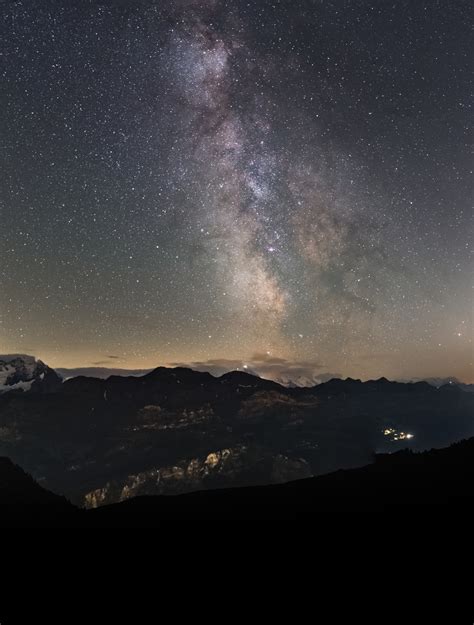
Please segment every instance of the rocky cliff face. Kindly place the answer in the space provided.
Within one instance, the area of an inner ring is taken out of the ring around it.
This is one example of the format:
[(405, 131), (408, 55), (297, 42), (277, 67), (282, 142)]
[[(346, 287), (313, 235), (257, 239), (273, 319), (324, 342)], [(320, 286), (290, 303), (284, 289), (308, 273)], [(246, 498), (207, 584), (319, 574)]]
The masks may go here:
[(246, 447), (237, 447), (213, 452), (204, 457), (183, 461), (176, 465), (153, 469), (129, 476), (125, 480), (109, 482), (103, 487), (90, 492), (84, 498), (84, 507), (93, 508), (108, 504), (121, 502), (136, 496), (175, 495), (193, 491), (219, 488), (281, 483), (311, 477), (312, 473), (309, 464), (303, 459), (289, 458), (281, 454), (272, 455), (262, 449), (253, 449)]

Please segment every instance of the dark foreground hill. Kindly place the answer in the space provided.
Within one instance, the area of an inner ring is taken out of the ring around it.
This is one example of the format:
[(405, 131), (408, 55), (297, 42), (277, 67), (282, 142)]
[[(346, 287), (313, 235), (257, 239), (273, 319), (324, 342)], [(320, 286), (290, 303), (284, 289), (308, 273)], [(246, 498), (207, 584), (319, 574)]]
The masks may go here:
[(409, 511), (420, 506), (469, 510), (474, 492), (474, 437), (443, 449), (417, 453), (408, 450), (377, 456), (374, 464), (356, 469), (338, 471), (328, 475), (277, 485), (196, 492), (177, 496), (137, 497), (121, 503), (90, 510), (76, 509), (65, 500), (41, 488), (19, 468), (6, 459), (0, 459), (0, 526), (33, 526), (40, 525), (63, 526), (153, 526), (166, 519), (266, 519), (315, 517), (327, 511), (368, 511), (405, 509)]
[(24, 472), (21, 468), (14, 464), (7, 458), (0, 458), (0, 527), (11, 520), (17, 521), (21, 525), (39, 525), (48, 524), (54, 519), (65, 521), (70, 515), (77, 514), (78, 510), (64, 498), (49, 491), (38, 485), (31, 476)]

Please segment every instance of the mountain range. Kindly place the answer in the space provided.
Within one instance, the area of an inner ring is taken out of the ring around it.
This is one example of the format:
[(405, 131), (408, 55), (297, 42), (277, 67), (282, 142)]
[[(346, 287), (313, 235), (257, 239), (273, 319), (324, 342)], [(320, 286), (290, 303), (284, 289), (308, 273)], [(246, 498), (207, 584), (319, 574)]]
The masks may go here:
[[(152, 369), (126, 369), (106, 367), (93, 366), (91, 367), (69, 368), (57, 368), (55, 371), (65, 380), (77, 377), (91, 377), (105, 379), (112, 376), (131, 377), (140, 377), (154, 370)], [(341, 375), (324, 373), (318, 375), (318, 381), (315, 382), (314, 378), (299, 374), (292, 374), (291, 371), (283, 375), (266, 378), (253, 370), (247, 370), (246, 372), (265, 379), (270, 379), (283, 386), (293, 388), (297, 387), (306, 388), (314, 387), (331, 379), (342, 379)], [(455, 385), (469, 392), (474, 392), (474, 384), (461, 383), (456, 377), (432, 378), (416, 378), (397, 380), (404, 383), (419, 382), (424, 381), (438, 388), (445, 385)], [(191, 365), (186, 368), (193, 368)], [(201, 372), (202, 369), (195, 369)]]
[[(12, 390), (31, 390), (34, 381), (37, 390), (45, 386), (40, 383), (45, 375), (53, 386), (57, 387), (59, 382), (78, 377), (91, 377), (101, 379), (107, 379), (114, 376), (125, 377), (141, 377), (153, 371), (153, 369), (127, 369), (96, 366), (75, 368), (58, 368), (54, 370), (33, 356), (20, 354), (0, 355), (0, 393)], [(314, 379), (303, 375), (293, 375), (290, 373), (271, 378), (271, 380), (282, 386), (293, 388), (312, 388), (333, 379), (343, 379), (338, 374), (319, 374), (320, 381), (315, 383)], [(474, 385), (462, 383), (455, 376), (445, 378), (416, 378), (398, 381), (406, 383), (425, 382), (438, 388), (447, 385), (455, 385), (468, 392), (474, 392)], [(260, 378), (257, 372), (248, 370), (244, 372)], [(172, 367), (176, 368), (193, 368), (191, 367)], [(196, 370), (203, 373), (202, 369)]]
[(227, 373), (219, 377), (185, 368), (158, 368), (140, 377), (111, 376), (107, 379), (77, 377), (61, 382), (57, 374), (39, 361), (22, 361), (16, 355), (3, 359), (3, 384), (11, 390), (0, 395), (0, 455), (8, 457), (31, 474), (39, 484), (56, 493), (65, 495), (75, 504), (92, 508), (122, 501), (135, 496), (173, 494), (209, 489), (281, 483), (371, 463), (377, 452), (394, 452), (403, 447), (420, 450), (443, 446), (474, 435), (474, 396), (451, 384), (437, 388), (425, 382), (406, 384), (381, 379), (372, 381), (334, 379), (312, 388), (289, 388), (241, 371)]

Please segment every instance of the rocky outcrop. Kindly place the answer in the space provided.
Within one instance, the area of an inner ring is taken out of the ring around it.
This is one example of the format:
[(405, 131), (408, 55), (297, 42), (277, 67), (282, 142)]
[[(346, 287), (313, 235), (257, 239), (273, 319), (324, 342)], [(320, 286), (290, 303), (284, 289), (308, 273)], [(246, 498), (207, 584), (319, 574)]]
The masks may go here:
[(129, 475), (125, 480), (109, 482), (103, 487), (90, 492), (84, 498), (85, 508), (96, 508), (103, 505), (121, 502), (137, 496), (174, 495), (194, 491), (228, 487), (245, 486), (271, 483), (276, 484), (311, 477), (313, 473), (305, 460), (297, 458), (289, 458), (281, 454), (271, 456), (263, 450), (240, 447), (231, 449), (225, 449), (210, 453), (206, 457), (193, 459), (181, 462), (177, 465), (151, 469), (134, 475)]

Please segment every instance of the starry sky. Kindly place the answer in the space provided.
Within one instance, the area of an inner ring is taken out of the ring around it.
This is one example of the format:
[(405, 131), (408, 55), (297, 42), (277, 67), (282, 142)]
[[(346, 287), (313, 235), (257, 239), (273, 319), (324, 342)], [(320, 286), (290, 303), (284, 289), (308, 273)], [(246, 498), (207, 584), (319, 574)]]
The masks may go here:
[(472, 255), (471, 62), (470, 3), (459, 0), (251, 0), (40, 0), (0, 1), (0, 352), (32, 353), (56, 367), (103, 366), (138, 368), (182, 364), (219, 371), (237, 367), (272, 376), (298, 375), (321, 381), (331, 375), (402, 378), (451, 375), (472, 383)]

